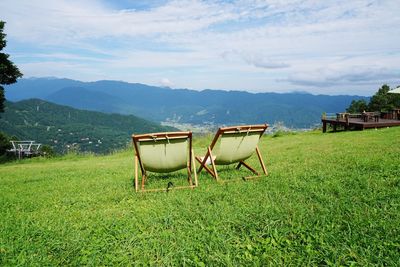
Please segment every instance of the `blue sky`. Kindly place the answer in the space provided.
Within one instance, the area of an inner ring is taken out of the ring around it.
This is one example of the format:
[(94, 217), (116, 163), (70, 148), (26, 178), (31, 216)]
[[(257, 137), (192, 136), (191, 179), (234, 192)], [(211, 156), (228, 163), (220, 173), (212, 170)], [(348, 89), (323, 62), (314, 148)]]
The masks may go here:
[(62, 77), (86, 81), (105, 80), (116, 80), (166, 86), (173, 88), (244, 90), (255, 92), (277, 92), (306, 91), (316, 94), (347, 94), (372, 95), (384, 82), (394, 87), (400, 84), (400, 1), (391, 0), (369, 1), (262, 0), (214, 1), (182, 0), (178, 1), (156, 0), (139, 1), (133, 0), (114, 1), (98, 0), (0, 0), (0, 19), (7, 22), (5, 30), (8, 42), (7, 51), (26, 77)]

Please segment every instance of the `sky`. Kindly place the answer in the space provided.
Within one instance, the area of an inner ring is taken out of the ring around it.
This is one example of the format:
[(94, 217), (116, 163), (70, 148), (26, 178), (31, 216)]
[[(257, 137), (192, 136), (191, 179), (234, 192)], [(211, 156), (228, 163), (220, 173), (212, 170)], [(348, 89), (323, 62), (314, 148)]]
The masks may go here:
[(26, 77), (59, 77), (84, 81), (115, 80), (176, 88), (238, 90), (254, 92), (282, 92), (304, 91), (316, 94), (341, 95), (373, 95), (383, 83), (395, 87), (400, 84), (400, 0), (347, 0), (343, 1), (317, 0), (233, 0), (219, 1), (181, 0), (177, 1), (157, 0), (83, 0), (0, 0), (0, 20), (6, 21), (5, 30), (7, 41), (6, 52)]

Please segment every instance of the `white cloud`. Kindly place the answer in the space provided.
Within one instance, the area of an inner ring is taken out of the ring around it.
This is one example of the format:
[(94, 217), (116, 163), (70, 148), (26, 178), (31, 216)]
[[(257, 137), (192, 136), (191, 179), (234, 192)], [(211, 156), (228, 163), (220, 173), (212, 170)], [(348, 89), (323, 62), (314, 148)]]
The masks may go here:
[(173, 83), (167, 78), (162, 78), (160, 82), (160, 84), (164, 87), (172, 87), (173, 85)]
[(363, 94), (371, 94), (383, 81), (396, 82), (396, 76), (400, 70), (400, 18), (398, 14), (400, 2), (387, 0), (377, 1), (328, 1), (298, 0), (286, 1), (272, 0), (204, 1), (194, 0), (170, 1), (163, 5), (143, 10), (126, 9), (122, 10), (112, 9), (99, 0), (78, 1), (57, 0), (1, 0), (0, 5), (0, 16), (7, 22), (6, 29), (9, 41), (25, 47), (15, 53), (17, 64), (22, 66), (26, 76), (65, 76), (78, 79), (116, 79), (159, 84), (161, 76), (173, 80), (175, 87), (242, 89), (255, 91), (270, 90), (290, 91), (294, 85), (301, 87), (297, 89), (319, 92), (339, 93), (353, 87)]
[(369, 85), (375, 83), (383, 83), (394, 82), (399, 79), (400, 72), (391, 70), (386, 68), (372, 68), (361, 66), (357, 66), (359, 67), (344, 70), (328, 68), (329, 69), (319, 69), (312, 73), (298, 73), (295, 75), (289, 76), (288, 81), (293, 84), (300, 85), (304, 85), (316, 87), (327, 87), (334, 86), (343, 85), (351, 83), (355, 85), (364, 84)]
[[(215, 23), (237, 18), (236, 14), (222, 10), (215, 4), (208, 4), (198, 1), (173, 1), (164, 6), (145, 11), (123, 10), (118, 11), (107, 9), (97, 1), (71, 1), (61, 0), (57, 1), (47, 0), (18, 0), (16, 4), (14, 0), (5, 0), (0, 3), (0, 7), (4, 13), (4, 19), (10, 22), (10, 35), (26, 41), (43, 41), (58, 44), (62, 41), (71, 41), (92, 38), (134, 36), (192, 32), (206, 28)], [(20, 23), (25, 21), (30, 23)]]

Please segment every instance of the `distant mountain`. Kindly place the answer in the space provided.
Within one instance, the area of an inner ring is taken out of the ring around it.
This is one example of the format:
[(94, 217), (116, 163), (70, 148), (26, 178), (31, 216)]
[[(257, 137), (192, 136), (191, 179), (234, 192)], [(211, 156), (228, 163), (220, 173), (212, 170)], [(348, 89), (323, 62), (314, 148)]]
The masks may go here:
[(141, 84), (112, 81), (82, 82), (65, 79), (22, 79), (6, 88), (6, 95), (7, 99), (14, 101), (32, 97), (40, 98), (61, 104), (73, 107), (112, 113), (131, 114), (158, 122), (169, 121), (184, 123), (220, 125), (243, 123), (283, 122), (286, 126), (296, 128), (308, 128), (320, 123), (320, 117), (323, 112), (332, 113), (344, 111), (348, 107), (352, 100), (367, 99), (366, 97), (344, 95), (340, 96), (314, 95), (300, 92), (280, 94), (276, 93), (250, 93), (243, 91), (206, 90), (198, 91), (183, 89), (173, 89), (150, 86)]
[(68, 79), (46, 78), (29, 78), (27, 79), (19, 79), (17, 83), (13, 85), (5, 87), (7, 91), (6, 99), (10, 101), (17, 101), (35, 98), (43, 99), (52, 94), (63, 88), (68, 87), (75, 87), (84, 86), (83, 82)]
[(64, 153), (71, 149), (83, 151), (91, 151), (97, 153), (104, 153), (124, 147), (129, 143), (131, 134), (135, 133), (156, 132), (174, 130), (174, 128), (161, 126), (160, 125), (131, 115), (107, 114), (91, 111), (80, 110), (47, 102), (39, 99), (31, 99), (14, 103), (10, 102), (6, 102), (6, 106), (5, 113), (0, 114), (0, 130), (11, 136), (15, 136), (21, 140), (34, 140), (41, 143), (51, 145), (58, 153)]
[(118, 112), (123, 106), (123, 100), (119, 98), (109, 94), (101, 92), (94, 92), (83, 87), (65, 87), (43, 98), (49, 102), (57, 103), (67, 105), (75, 108), (105, 112), (128, 113), (130, 112)]

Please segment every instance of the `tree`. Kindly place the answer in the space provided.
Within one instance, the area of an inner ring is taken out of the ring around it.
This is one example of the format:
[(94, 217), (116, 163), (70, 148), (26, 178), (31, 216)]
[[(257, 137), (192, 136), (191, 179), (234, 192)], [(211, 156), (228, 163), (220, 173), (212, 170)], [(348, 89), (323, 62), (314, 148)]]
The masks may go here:
[(400, 107), (400, 95), (398, 94), (394, 94), (388, 93), (390, 89), (389, 85), (384, 84), (372, 97), (368, 106), (369, 111), (381, 111), (383, 112), (392, 110)]
[(372, 111), (387, 112), (400, 107), (400, 94), (387, 93), (390, 91), (390, 87), (385, 84), (371, 97), (369, 104), (364, 100), (353, 100), (350, 105), (346, 110), (347, 112), (352, 113), (358, 113), (364, 111)]
[(361, 100), (353, 100), (350, 105), (346, 110), (349, 113), (360, 113), (364, 111), (368, 110), (368, 106), (367, 102), (363, 99), (359, 99)]
[[(16, 82), (18, 77), (22, 77), (22, 74), (14, 63), (9, 60), (9, 55), (4, 53), (0, 52), (0, 112), (4, 112), (4, 104), (5, 100), (4, 89), (1, 85), (8, 85)], [(0, 50), (1, 52), (6, 45), (6, 39), (5, 41), (6, 34), (3, 33), (3, 31), (5, 23), (4, 21), (0, 21)]]
[(7, 151), (9, 148), (10, 150), (12, 146), (11, 145), (9, 137), (5, 134), (1, 132), (0, 133), (0, 156), (4, 155)]
[(1, 132), (0, 133), (0, 164), (8, 161), (12, 159), (14, 157), (8, 153), (6, 151), (12, 148), (12, 146), (10, 142), (10, 138), (5, 134)]

